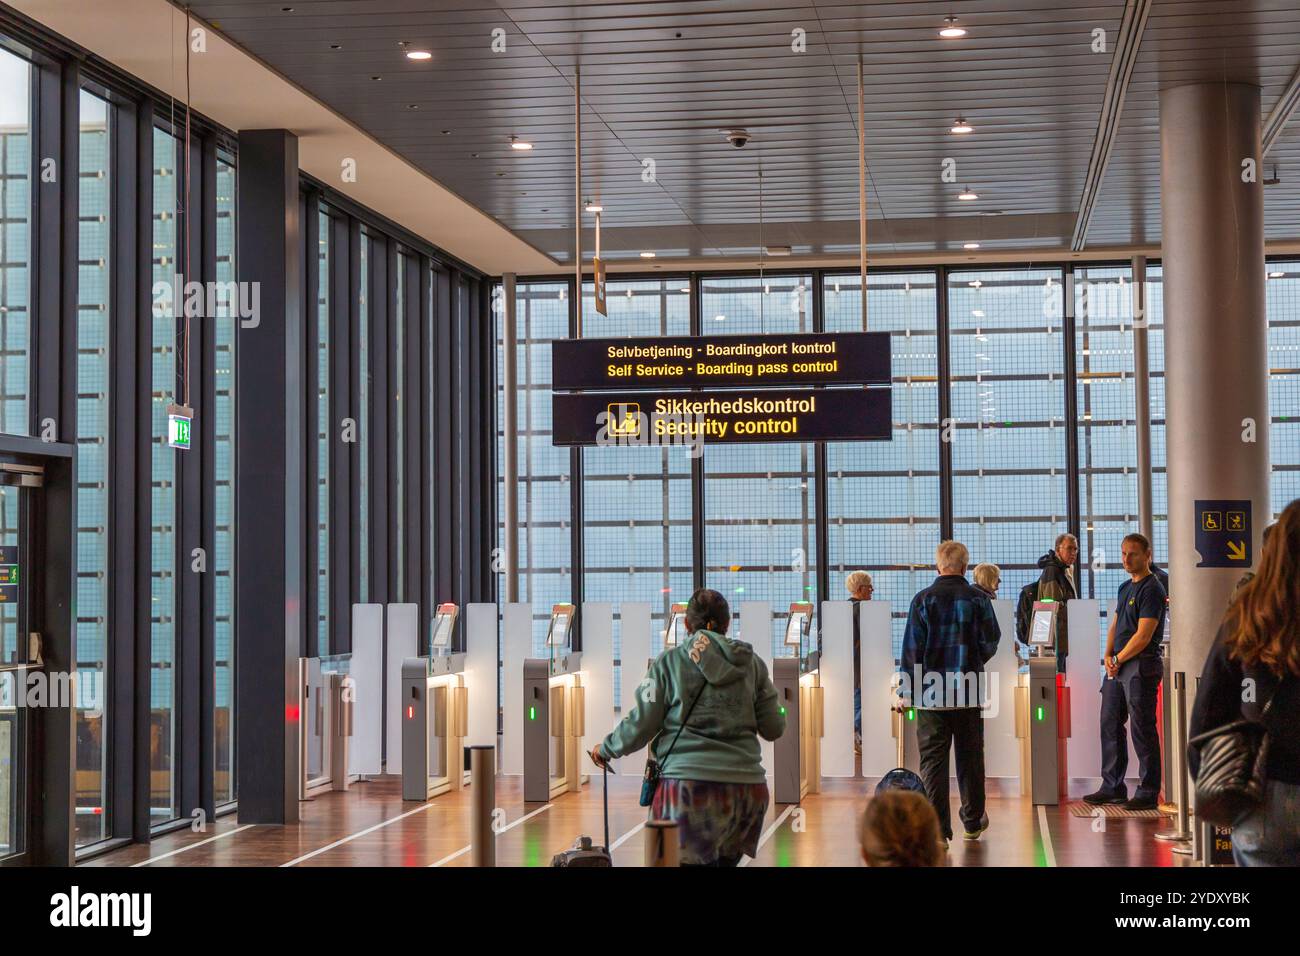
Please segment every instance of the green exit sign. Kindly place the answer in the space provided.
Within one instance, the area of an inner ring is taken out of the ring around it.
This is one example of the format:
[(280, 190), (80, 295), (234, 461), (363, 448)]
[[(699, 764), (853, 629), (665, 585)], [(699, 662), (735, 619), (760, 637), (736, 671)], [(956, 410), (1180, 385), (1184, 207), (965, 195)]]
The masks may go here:
[(191, 449), (193, 412), (190, 408), (171, 404), (168, 408), (168, 445), (181, 450), (187, 450)]

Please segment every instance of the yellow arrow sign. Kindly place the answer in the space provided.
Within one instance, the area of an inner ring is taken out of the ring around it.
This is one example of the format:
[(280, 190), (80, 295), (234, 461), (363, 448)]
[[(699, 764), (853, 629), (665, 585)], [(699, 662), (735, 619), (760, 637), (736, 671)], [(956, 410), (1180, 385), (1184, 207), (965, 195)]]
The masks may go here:
[(1227, 543), (1228, 556), (1230, 560), (1242, 561), (1246, 561), (1246, 550), (1244, 542), (1233, 542), (1231, 541)]

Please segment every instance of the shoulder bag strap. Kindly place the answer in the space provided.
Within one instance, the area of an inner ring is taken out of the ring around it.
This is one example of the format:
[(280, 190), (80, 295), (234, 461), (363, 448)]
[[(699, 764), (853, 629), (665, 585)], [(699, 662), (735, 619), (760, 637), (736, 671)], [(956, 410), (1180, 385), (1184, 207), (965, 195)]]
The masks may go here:
[(701, 687), (697, 692), (688, 709), (683, 720), (682, 724), (677, 731), (669, 748), (662, 758), (657, 758), (660, 763), (664, 762), (671, 753), (675, 746), (690, 717), (699, 698), (708, 682), (705, 680)]

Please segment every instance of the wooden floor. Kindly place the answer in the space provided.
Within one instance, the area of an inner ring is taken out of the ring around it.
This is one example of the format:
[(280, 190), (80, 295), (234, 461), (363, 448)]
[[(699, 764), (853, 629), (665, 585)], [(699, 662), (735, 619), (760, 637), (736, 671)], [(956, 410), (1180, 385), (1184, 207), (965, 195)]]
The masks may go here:
[[(204, 834), (184, 830), (159, 837), (150, 846), (133, 845), (89, 861), (84, 866), (468, 866), (469, 790), (446, 794), (424, 804), (402, 802), (398, 778), (382, 778), (354, 785), (347, 793), (325, 793), (301, 806), (301, 822), (289, 826), (241, 825), (234, 815), (220, 818)], [(998, 796), (992, 787), (987, 803), (991, 826), (977, 843), (954, 839), (949, 855), (950, 866), (1182, 866), (1188, 857), (1171, 853), (1170, 845), (1152, 838), (1165, 822), (1145, 819), (1092, 819), (1071, 816), (1066, 806), (1037, 808), (1019, 796)], [(874, 780), (827, 780), (823, 794), (809, 795), (799, 807), (777, 806), (769, 809), (762, 843), (752, 866), (860, 866), (855, 825)], [(496, 803), (505, 812), (504, 829), (497, 837), (498, 866), (543, 866), (582, 833), (601, 841), (601, 796), (599, 778), (578, 794), (566, 794), (547, 804), (524, 804), (520, 776), (499, 776)], [(616, 866), (641, 866), (646, 811), (638, 806), (639, 778), (610, 777), (610, 834)]]

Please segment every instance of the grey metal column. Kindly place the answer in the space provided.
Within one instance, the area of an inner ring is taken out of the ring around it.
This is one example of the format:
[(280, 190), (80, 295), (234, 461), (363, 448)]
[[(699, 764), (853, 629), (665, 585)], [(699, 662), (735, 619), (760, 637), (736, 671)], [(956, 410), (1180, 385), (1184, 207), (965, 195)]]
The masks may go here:
[(505, 600), (508, 604), (519, 601), (518, 520), (518, 406), (517, 341), (515, 274), (508, 273), (503, 276), (504, 319), (503, 326), (503, 377), (504, 395), (503, 410), (504, 452), (503, 470), (504, 482), (504, 562), (506, 591)]
[(304, 404), (302, 306), (299, 291), (303, 254), (299, 212), (298, 141), (288, 130), (240, 131), (238, 181), (238, 280), (259, 285), (261, 313), (257, 327), (240, 328), (236, 362), (238, 469), (235, 510), (237, 527), (236, 626), (238, 789), (240, 822), (283, 824), (298, 820), (298, 737), (297, 662), (301, 632), (303, 492), (302, 411)]
[(1135, 389), (1135, 415), (1137, 454), (1137, 487), (1139, 530), (1150, 541), (1154, 541), (1152, 456), (1151, 450), (1150, 377), (1148, 341), (1149, 314), (1147, 308), (1146, 268), (1148, 263), (1144, 256), (1134, 256), (1131, 267), (1131, 284)]
[[(1162, 246), (1165, 323), (1166, 387), (1173, 671), (1199, 675), (1231, 591), (1244, 568), (1200, 568), (1196, 547), (1196, 499), (1248, 499), (1252, 502), (1254, 553), (1258, 553), (1259, 535), (1270, 515), (1265, 284), (1262, 183), (1243, 181), (1243, 162), (1261, 159), (1259, 88), (1239, 83), (1211, 83), (1169, 88), (1160, 93)], [(1247, 418), (1254, 421), (1256, 441), (1242, 440)]]

